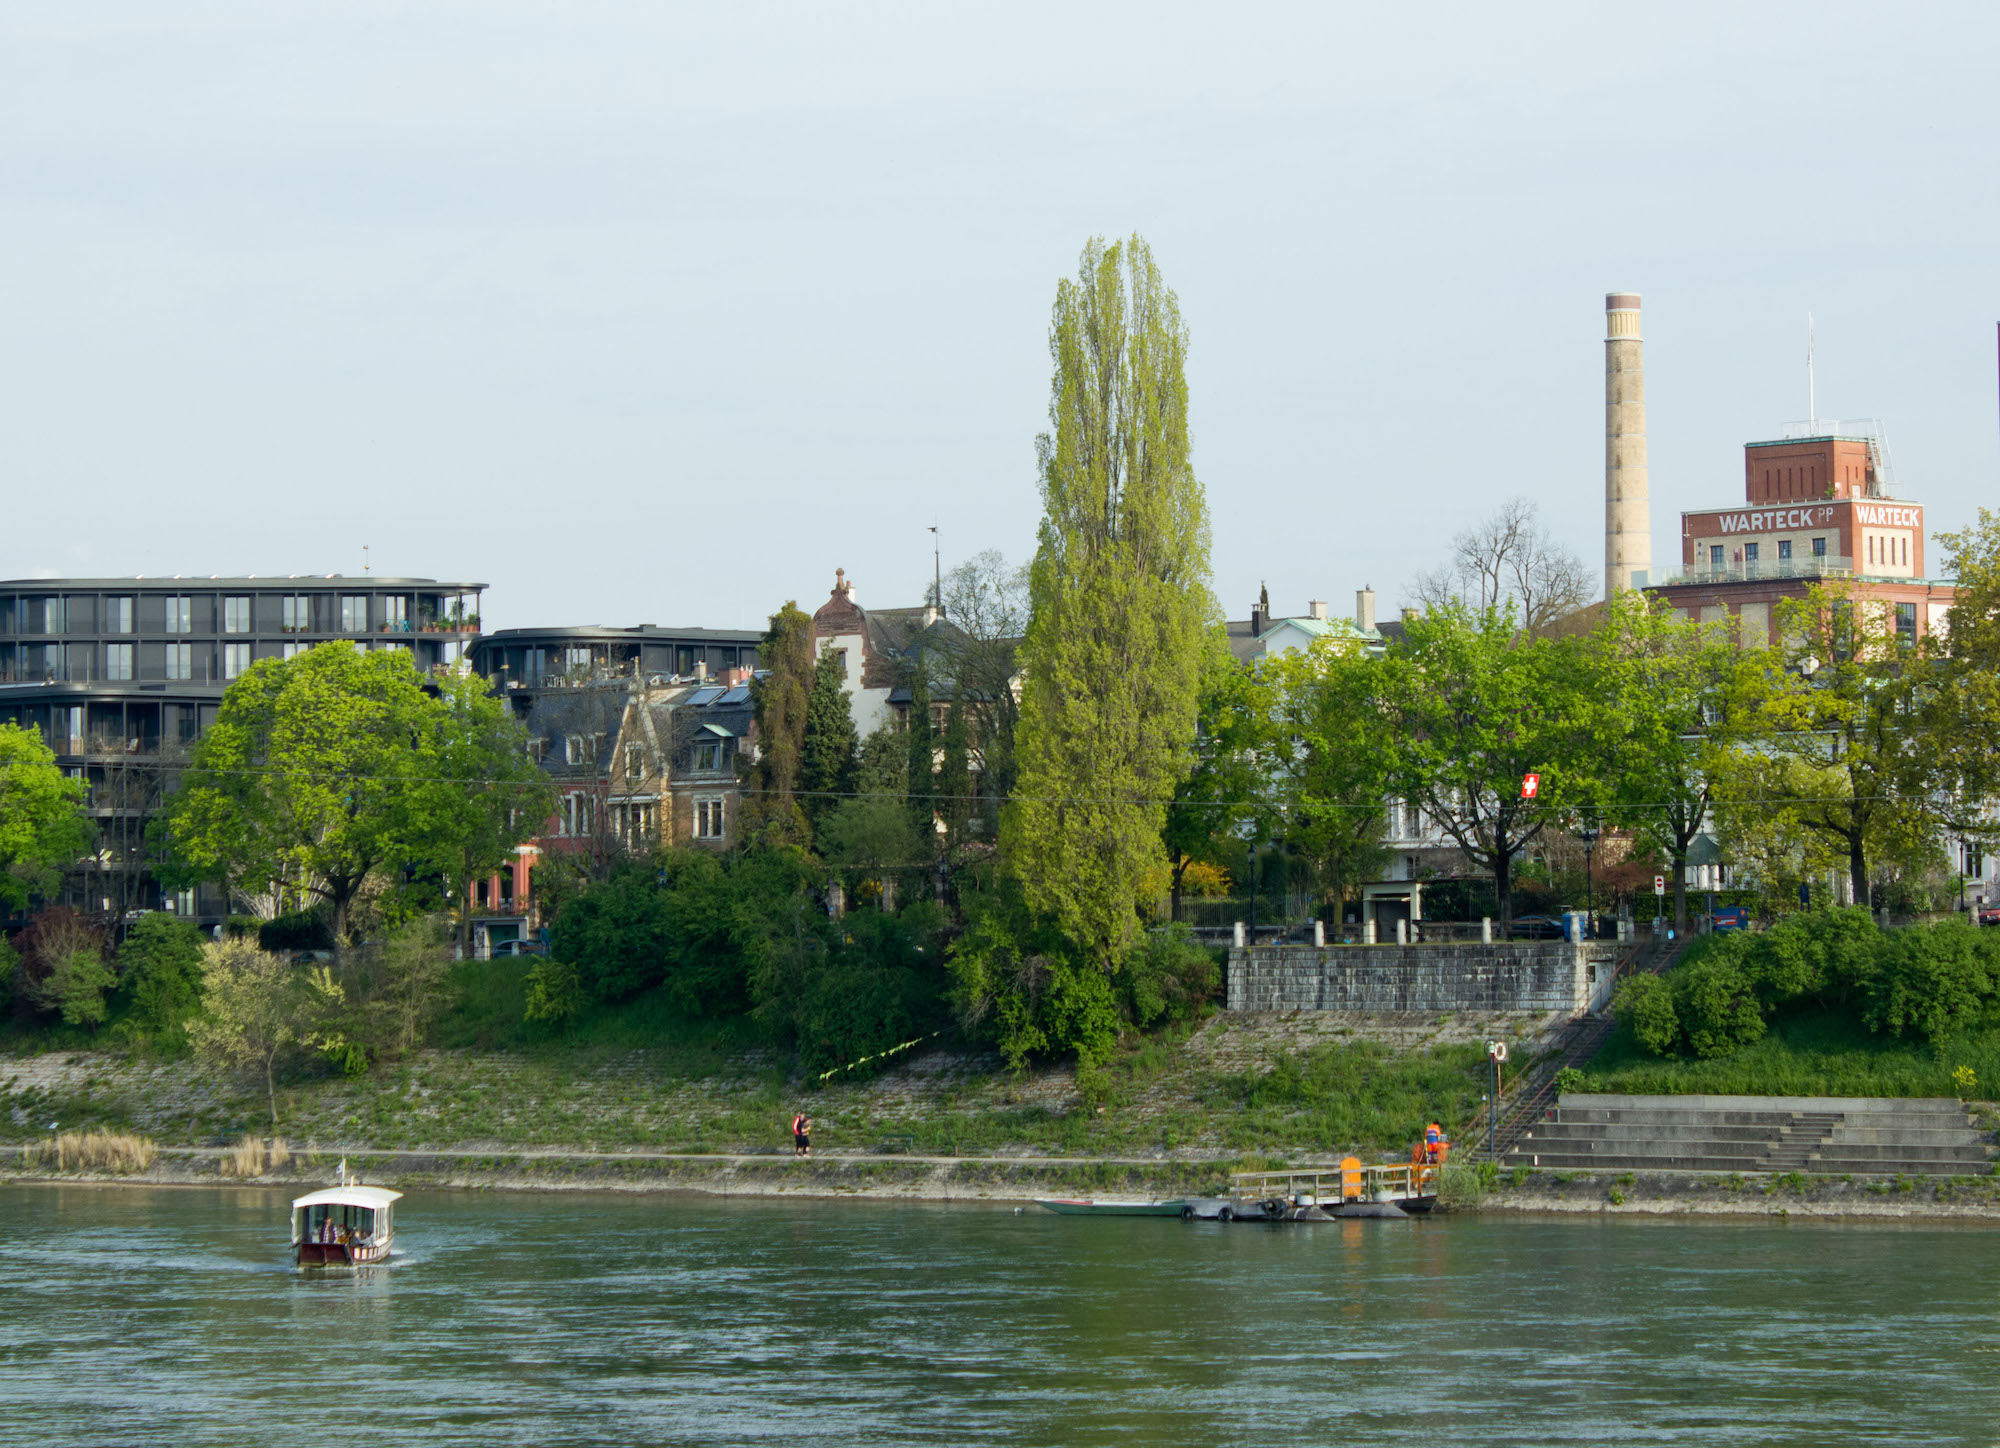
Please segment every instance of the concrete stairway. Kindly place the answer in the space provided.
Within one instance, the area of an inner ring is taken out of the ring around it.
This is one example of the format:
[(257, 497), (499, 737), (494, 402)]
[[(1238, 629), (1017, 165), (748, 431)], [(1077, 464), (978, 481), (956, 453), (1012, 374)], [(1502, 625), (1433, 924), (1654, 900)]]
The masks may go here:
[(1543, 1118), (1525, 1126), (1503, 1157), (1506, 1164), (1546, 1168), (1879, 1175), (1985, 1175), (1993, 1168), (1993, 1137), (1976, 1129), (1962, 1103), (1949, 1098), (1842, 1098), (1574, 1094), (1562, 1096)]

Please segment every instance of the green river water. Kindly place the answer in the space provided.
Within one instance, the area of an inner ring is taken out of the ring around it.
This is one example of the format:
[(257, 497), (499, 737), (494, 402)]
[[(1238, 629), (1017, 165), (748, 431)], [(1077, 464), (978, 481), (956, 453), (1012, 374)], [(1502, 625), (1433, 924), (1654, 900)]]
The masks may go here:
[(365, 1274), (300, 1274), (287, 1264), (286, 1194), (274, 1190), (0, 1187), (0, 1444), (100, 1444), (1815, 1444), (2000, 1443), (2000, 1229), (1758, 1221), (1486, 1217), (1287, 1226), (1070, 1218), (993, 1206), (560, 1194), (414, 1193), (398, 1206), (398, 1258)]

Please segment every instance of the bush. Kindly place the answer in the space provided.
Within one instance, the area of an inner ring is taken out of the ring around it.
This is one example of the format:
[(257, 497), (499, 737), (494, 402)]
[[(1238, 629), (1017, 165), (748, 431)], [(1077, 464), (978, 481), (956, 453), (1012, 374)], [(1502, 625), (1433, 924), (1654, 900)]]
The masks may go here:
[(135, 923), (117, 952), (121, 991), (130, 1005), (127, 1020), (137, 1029), (148, 1034), (178, 1036), (185, 1021), (199, 1009), (202, 980), (203, 936), (194, 923), (154, 911)]
[(1684, 1041), (1695, 1056), (1705, 1058), (1724, 1055), (1763, 1036), (1766, 1027), (1761, 1004), (1735, 952), (1715, 951), (1673, 973), (1674, 1008)]
[(1122, 1023), (1111, 980), (1100, 970), (1075, 962), (1068, 942), (1046, 922), (1034, 919), (1020, 901), (1017, 887), (1009, 885), (997, 896), (972, 896), (967, 901), (969, 927), (952, 948), (949, 961), (953, 1005), (966, 1033), (991, 1039), (1015, 1070), (1023, 1068), (1030, 1057), (1074, 1051), (1084, 1066), (1108, 1059)]
[(527, 976), (524, 1017), (527, 1021), (559, 1024), (573, 1019), (589, 1001), (578, 970), (574, 963), (545, 956), (536, 961)]
[(1186, 1020), (1213, 998), (1220, 983), (1220, 968), (1214, 953), (1197, 943), (1186, 924), (1177, 923), (1147, 932), (1146, 938), (1127, 954), (1118, 981), (1126, 1010), (1134, 1024), (1144, 1028), (1162, 1019)]
[(1993, 946), (1963, 919), (1950, 919), (1930, 926), (1907, 928), (1884, 936), (1877, 966), (1865, 982), (1864, 1020), (1875, 1031), (1895, 1035), (1914, 1034), (1938, 1045), (1959, 1036), (1983, 1015), (1996, 994)]
[(256, 932), (260, 948), (273, 953), (331, 950), (335, 948), (332, 930), (332, 910), (322, 902), (307, 909), (285, 913), (259, 925)]
[(1681, 1031), (1674, 1005), (1672, 988), (1660, 976), (1640, 973), (1629, 978), (1618, 987), (1612, 1005), (1614, 1019), (1629, 1030), (1644, 1049), (1658, 1056), (1670, 1055), (1679, 1047)]

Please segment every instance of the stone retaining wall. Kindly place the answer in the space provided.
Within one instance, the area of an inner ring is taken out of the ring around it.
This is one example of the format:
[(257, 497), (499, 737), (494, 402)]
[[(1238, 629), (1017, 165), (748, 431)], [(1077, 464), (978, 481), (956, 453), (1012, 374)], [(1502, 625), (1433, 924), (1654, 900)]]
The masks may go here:
[(1608, 995), (1618, 949), (1615, 941), (1476, 944), (1341, 946), (1265, 946), (1230, 950), (1226, 1006), (1239, 1011), (1326, 1010), (1368, 1012), (1418, 1011), (1573, 1012), (1601, 1006)]

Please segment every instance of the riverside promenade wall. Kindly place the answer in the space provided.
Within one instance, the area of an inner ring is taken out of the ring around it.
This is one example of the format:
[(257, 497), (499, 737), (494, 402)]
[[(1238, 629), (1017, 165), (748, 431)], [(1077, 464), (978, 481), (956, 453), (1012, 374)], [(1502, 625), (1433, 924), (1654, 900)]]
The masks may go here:
[(1602, 1007), (1607, 999), (1619, 947), (1615, 942), (1545, 942), (1348, 946), (1268, 946), (1231, 949), (1228, 960), (1227, 1007), (1233, 1011), (1325, 1010), (1374, 1013), (1408, 1011), (1574, 1012)]

